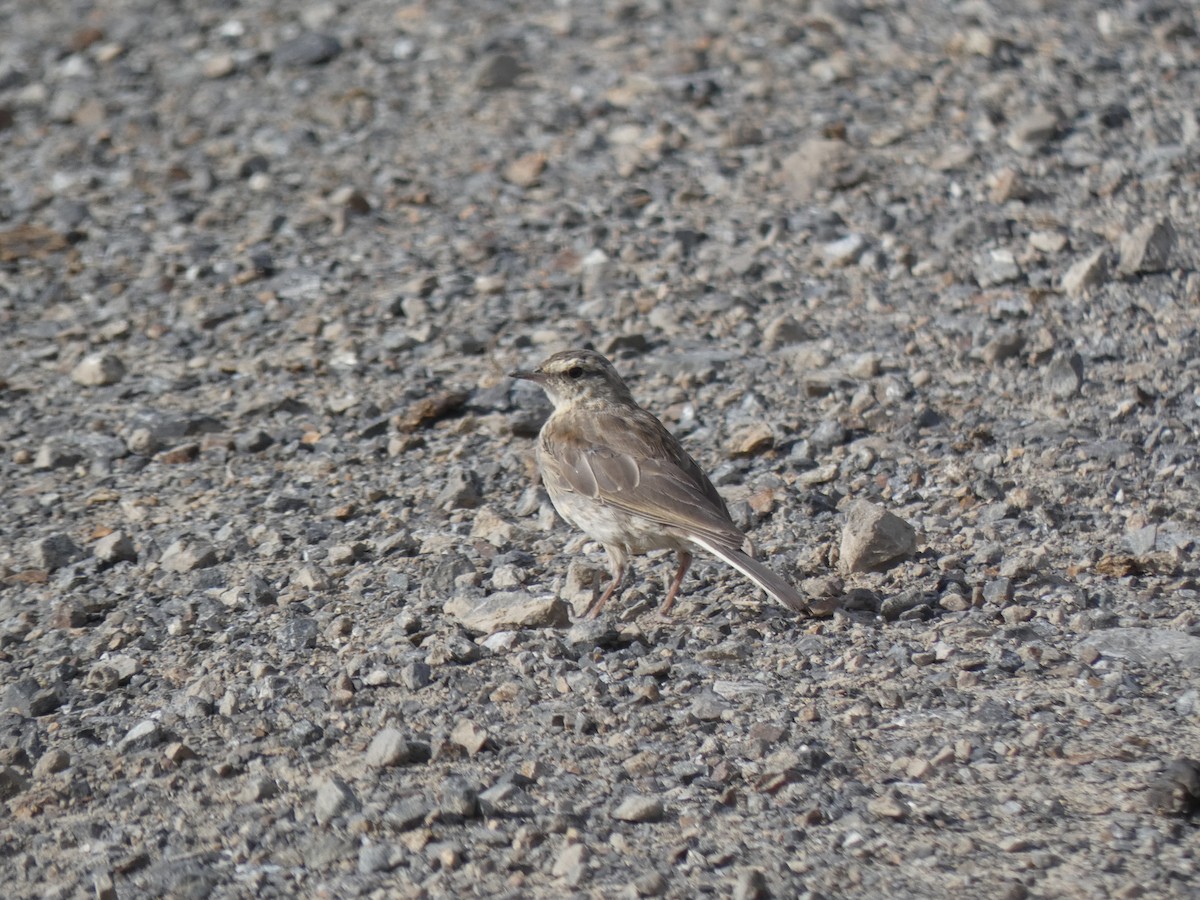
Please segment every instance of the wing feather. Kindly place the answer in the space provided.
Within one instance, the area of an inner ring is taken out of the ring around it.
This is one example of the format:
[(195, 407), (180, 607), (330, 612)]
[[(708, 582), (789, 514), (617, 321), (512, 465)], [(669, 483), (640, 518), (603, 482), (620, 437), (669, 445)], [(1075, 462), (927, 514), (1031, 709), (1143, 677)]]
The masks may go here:
[(543, 451), (559, 464), (543, 468), (551, 486), (583, 495), (685, 534), (694, 533), (717, 545), (740, 550), (746, 538), (730, 519), (725, 503), (701, 468), (656, 418), (641, 408), (627, 415), (589, 410), (583, 415), (562, 417), (552, 433), (543, 435)]

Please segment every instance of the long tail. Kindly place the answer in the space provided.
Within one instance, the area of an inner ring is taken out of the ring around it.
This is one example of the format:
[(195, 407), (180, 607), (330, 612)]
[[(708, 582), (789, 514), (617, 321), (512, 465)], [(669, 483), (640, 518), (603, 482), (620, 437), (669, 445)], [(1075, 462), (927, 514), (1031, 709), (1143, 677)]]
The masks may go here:
[(710, 553), (728, 563), (756, 584), (782, 605), (798, 613), (809, 613), (809, 605), (796, 589), (775, 572), (748, 555), (738, 550), (718, 546), (702, 537), (691, 534), (689, 539)]

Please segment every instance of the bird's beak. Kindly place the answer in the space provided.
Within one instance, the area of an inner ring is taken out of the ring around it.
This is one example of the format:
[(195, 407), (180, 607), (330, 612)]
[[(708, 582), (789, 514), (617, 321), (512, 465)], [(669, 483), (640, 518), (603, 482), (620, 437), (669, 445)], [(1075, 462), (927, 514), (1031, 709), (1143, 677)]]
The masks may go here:
[(509, 377), (520, 380), (525, 380), (540, 383), (545, 377), (541, 371), (535, 370), (515, 370), (509, 373)]

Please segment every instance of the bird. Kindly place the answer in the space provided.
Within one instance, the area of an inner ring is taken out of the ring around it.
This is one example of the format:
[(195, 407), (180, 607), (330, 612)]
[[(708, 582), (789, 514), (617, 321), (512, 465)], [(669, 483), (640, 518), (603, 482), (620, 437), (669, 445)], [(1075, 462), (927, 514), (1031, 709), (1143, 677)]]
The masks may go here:
[(612, 576), (608, 589), (585, 609), (585, 617), (595, 618), (623, 585), (631, 556), (659, 549), (675, 550), (678, 566), (658, 613), (665, 617), (671, 610), (696, 550), (706, 551), (731, 565), (782, 605), (798, 613), (809, 612), (807, 602), (789, 582), (755, 558), (753, 544), (731, 519), (727, 506), (708, 476), (661, 421), (637, 402), (612, 363), (604, 355), (586, 348), (555, 352), (534, 369), (511, 371), (510, 377), (540, 385), (554, 407), (541, 429), (536, 444), (536, 462), (550, 499), (562, 518), (605, 547)]

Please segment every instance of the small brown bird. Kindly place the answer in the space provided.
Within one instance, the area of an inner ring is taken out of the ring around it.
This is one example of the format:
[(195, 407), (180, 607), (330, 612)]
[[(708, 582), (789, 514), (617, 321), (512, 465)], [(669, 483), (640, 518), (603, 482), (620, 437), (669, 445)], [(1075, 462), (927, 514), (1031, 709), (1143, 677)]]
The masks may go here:
[(659, 612), (670, 612), (695, 548), (703, 549), (730, 564), (782, 604), (798, 612), (807, 611), (807, 603), (789, 583), (753, 558), (753, 545), (732, 521), (723, 499), (698, 464), (653, 414), (638, 405), (612, 364), (601, 354), (586, 349), (555, 353), (533, 371), (514, 371), (510, 377), (532, 381), (544, 389), (555, 409), (540, 430), (536, 458), (549, 496), (560, 516), (606, 547), (613, 579), (605, 592), (587, 608), (587, 616), (595, 617), (623, 583), (630, 555), (665, 548), (677, 551), (680, 563)]

